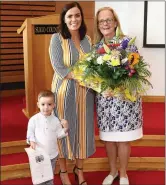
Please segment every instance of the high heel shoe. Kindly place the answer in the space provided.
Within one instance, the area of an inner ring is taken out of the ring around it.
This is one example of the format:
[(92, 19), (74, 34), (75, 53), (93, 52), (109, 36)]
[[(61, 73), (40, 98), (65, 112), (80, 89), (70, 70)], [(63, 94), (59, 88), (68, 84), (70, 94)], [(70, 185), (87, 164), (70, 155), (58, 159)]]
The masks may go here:
[(61, 172), (62, 174), (67, 173), (67, 170), (63, 172), (60, 170), (59, 173), (59, 175), (63, 185), (68, 185), (64, 183), (63, 182), (63, 181), (61, 177)]
[[(79, 182), (78, 174), (76, 173), (76, 169), (79, 170), (83, 170), (83, 168), (79, 168), (75, 165), (74, 169), (73, 167), (73, 172), (75, 176), (75, 181), (78, 181)], [(79, 185), (83, 185), (84, 183), (88, 184), (87, 183), (84, 179), (84, 181), (79, 184)]]

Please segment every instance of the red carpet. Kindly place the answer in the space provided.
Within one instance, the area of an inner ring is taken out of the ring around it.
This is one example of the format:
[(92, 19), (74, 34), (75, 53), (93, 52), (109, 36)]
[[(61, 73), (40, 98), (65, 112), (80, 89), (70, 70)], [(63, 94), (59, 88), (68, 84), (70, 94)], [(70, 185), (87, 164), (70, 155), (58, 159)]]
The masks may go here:
[(23, 102), (23, 96), (21, 97), (17, 97), (4, 97), (1, 102), (1, 142), (4, 142), (18, 140), (24, 140), (26, 137), (26, 132), (28, 120), (24, 115), (22, 111), (23, 107), (24, 109)]
[[(165, 151), (164, 147), (132, 147), (131, 152), (131, 157), (164, 157), (165, 155)], [(2, 166), (9, 165), (25, 163), (29, 163), (28, 158), (26, 153), (17, 153), (19, 154), (15, 154), (1, 155), (1, 164)], [(97, 147), (96, 150), (95, 154), (90, 157), (92, 158), (102, 158), (107, 157), (106, 152), (104, 147)]]
[[(128, 171), (128, 175), (130, 183), (130, 185), (164, 185), (165, 179), (164, 180), (165, 172), (163, 171)], [(101, 185), (103, 180), (108, 173), (109, 172), (89, 172), (84, 174), (87, 181), (88, 185)], [(23, 178), (25, 179), (21, 179), (9, 180), (1, 182), (1, 185), (32, 185), (32, 183), (31, 178)], [(62, 184), (58, 175), (55, 175), (55, 181), (54, 181), (56, 185), (60, 185)], [(75, 182), (73, 173), (69, 175), (72, 183), (74, 185), (79, 184)], [(112, 184), (115, 185), (119, 185), (119, 180), (117, 180)]]
[[(22, 111), (24, 107), (25, 101), (24, 103), (24, 99), (23, 95), (22, 97), (14, 96), (16, 97), (4, 97), (1, 102), (1, 142), (13, 141), (18, 140), (24, 140), (26, 137), (26, 132), (28, 120), (24, 115)], [(148, 135), (163, 135), (165, 134), (164, 123), (164, 103), (143, 103), (143, 108), (144, 128), (144, 134)], [(95, 131), (97, 135), (98, 133), (98, 129), (96, 125), (96, 112), (95, 115), (95, 124), (96, 128)]]

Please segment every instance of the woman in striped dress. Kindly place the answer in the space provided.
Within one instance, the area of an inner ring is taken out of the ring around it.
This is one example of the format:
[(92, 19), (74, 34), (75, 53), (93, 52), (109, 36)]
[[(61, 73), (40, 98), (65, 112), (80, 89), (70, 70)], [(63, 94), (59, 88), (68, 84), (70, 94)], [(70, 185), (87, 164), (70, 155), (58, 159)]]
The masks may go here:
[(60, 176), (63, 184), (71, 184), (67, 172), (66, 163), (66, 159), (76, 159), (76, 164), (73, 170), (75, 177), (78, 177), (79, 184), (87, 184), (84, 178), (83, 173), (83, 160), (94, 154), (95, 150), (94, 129), (94, 119), (93, 121), (94, 113), (94, 96), (93, 91), (87, 89), (87, 88), (80, 86), (74, 79), (72, 72), (70, 72), (70, 68), (74, 65), (83, 54), (89, 52), (91, 49), (91, 44), (90, 37), (86, 35), (86, 26), (84, 22), (83, 12), (80, 6), (77, 2), (75, 2), (66, 5), (63, 9), (61, 15), (60, 32), (53, 34), (50, 43), (49, 51), (51, 63), (55, 73), (53, 77), (52, 86), (52, 90), (55, 94), (56, 105), (55, 113), (60, 119), (64, 118), (64, 119), (68, 120), (69, 126), (69, 136), (65, 138), (58, 141), (59, 147), (59, 152)]

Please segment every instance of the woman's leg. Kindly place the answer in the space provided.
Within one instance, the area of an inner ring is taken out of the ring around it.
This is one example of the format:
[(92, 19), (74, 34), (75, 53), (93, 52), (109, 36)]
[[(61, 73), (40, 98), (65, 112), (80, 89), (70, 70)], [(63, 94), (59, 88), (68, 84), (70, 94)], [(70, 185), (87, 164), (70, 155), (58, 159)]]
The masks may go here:
[(110, 170), (110, 174), (114, 177), (117, 171), (117, 154), (118, 156), (117, 151), (117, 146), (115, 142), (106, 142), (105, 145), (108, 158)]
[(127, 171), (126, 173), (127, 169), (128, 163), (130, 157), (130, 153), (131, 149), (130, 144), (129, 142), (119, 142), (117, 143), (118, 147), (118, 154), (120, 165), (120, 177), (126, 177)]
[(84, 160), (82, 159), (76, 159), (76, 165), (75, 172), (78, 176), (78, 177), (79, 184), (83, 184), (84, 185), (88, 183), (84, 182), (86, 183), (81, 183), (85, 181), (83, 171), (83, 164)]
[(58, 161), (59, 161), (60, 169), (60, 177), (63, 185), (71, 185), (71, 183), (69, 179), (69, 177), (67, 171), (66, 159), (64, 158), (59, 158)]

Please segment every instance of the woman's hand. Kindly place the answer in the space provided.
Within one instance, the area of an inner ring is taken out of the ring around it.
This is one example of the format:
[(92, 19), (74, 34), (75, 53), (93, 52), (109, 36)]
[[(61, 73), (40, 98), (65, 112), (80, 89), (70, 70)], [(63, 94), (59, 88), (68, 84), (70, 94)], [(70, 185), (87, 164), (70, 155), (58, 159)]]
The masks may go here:
[(107, 98), (108, 97), (112, 97), (113, 95), (113, 93), (109, 90), (104, 90), (106, 91), (102, 92), (103, 97)]
[(71, 72), (69, 72), (66, 76), (65, 78), (68, 79), (74, 79), (74, 74)]
[(71, 71), (70, 74), (69, 72), (65, 78), (67, 79), (74, 80), (79, 83), (79, 81), (78, 80), (74, 78), (74, 75)]

